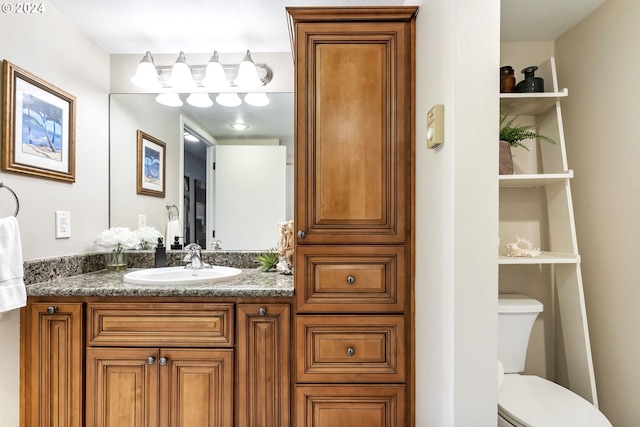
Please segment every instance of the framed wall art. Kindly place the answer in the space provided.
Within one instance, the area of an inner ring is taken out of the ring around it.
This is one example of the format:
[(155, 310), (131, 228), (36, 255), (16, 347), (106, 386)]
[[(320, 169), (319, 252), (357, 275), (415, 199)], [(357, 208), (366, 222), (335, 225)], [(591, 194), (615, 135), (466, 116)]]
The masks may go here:
[(75, 183), (75, 129), (76, 97), (52, 85), (5, 60), (3, 64), (2, 127), (2, 155), (1, 168), (5, 171), (27, 174), (45, 178)]
[(165, 197), (165, 156), (166, 144), (158, 139), (145, 133), (141, 130), (137, 130), (137, 193), (147, 195), (161, 197)]

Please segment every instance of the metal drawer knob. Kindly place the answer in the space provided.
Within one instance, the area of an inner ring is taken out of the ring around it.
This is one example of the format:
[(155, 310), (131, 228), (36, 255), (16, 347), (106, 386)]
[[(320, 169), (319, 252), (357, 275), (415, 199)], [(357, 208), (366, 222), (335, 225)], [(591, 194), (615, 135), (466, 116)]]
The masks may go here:
[(305, 237), (306, 236), (306, 232), (305, 231), (299, 230), (297, 233), (297, 237), (301, 239)]
[(267, 312), (266, 308), (262, 307), (260, 307), (258, 311), (258, 314), (261, 316), (265, 316)]
[(356, 280), (354, 276), (350, 275), (347, 278), (347, 283), (350, 284), (354, 284)]
[(159, 363), (161, 366), (165, 366), (167, 364), (168, 360), (166, 357), (162, 357), (159, 359)]
[(54, 314), (58, 312), (58, 307), (56, 306), (49, 306), (46, 311), (48, 315), (49, 314)]
[(349, 347), (346, 352), (347, 356), (354, 356), (355, 354), (355, 349), (353, 347)]
[(146, 358), (146, 363), (149, 365), (151, 365), (155, 363), (155, 358), (156, 357), (150, 356)]

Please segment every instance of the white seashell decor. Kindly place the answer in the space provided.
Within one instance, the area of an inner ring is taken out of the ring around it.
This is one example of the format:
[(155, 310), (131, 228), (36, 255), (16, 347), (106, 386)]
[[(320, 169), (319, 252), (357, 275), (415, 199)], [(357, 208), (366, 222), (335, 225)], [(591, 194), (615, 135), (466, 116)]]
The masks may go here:
[(517, 241), (506, 245), (507, 253), (506, 255), (512, 257), (522, 257), (527, 256), (534, 257), (539, 256), (541, 252), (538, 248), (534, 248), (531, 242), (527, 239), (521, 238), (516, 236)]

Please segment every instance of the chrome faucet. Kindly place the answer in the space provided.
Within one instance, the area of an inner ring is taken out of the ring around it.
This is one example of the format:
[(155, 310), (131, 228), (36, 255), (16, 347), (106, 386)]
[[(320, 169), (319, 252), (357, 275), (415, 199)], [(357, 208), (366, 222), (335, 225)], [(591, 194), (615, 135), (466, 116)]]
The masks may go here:
[(189, 251), (184, 258), (183, 261), (189, 263), (185, 265), (185, 269), (200, 269), (211, 268), (211, 265), (207, 263), (202, 261), (201, 252), (202, 249), (201, 246), (195, 243), (191, 243), (185, 246), (185, 250)]

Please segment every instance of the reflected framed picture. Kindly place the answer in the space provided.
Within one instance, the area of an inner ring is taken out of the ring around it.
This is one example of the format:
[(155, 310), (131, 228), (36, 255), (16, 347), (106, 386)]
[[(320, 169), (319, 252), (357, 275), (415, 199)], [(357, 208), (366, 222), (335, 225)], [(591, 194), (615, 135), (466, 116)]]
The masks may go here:
[(147, 195), (159, 197), (165, 197), (165, 153), (166, 147), (165, 143), (158, 139), (137, 129), (137, 193)]
[(5, 171), (27, 174), (49, 179), (71, 182), (75, 182), (75, 131), (76, 97), (5, 60), (3, 64), (2, 101), (3, 110), (2, 119), (2, 140), (1, 169)]

